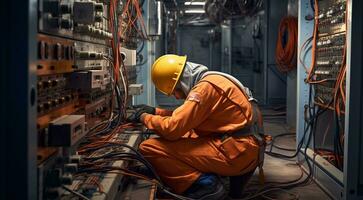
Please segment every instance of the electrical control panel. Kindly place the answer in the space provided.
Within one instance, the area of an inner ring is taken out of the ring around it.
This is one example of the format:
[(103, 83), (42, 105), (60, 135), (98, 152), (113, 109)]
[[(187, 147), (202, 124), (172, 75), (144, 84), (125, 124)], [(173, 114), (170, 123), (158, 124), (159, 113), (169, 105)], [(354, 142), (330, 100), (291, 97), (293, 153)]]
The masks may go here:
[(73, 181), (73, 176), (78, 166), (76, 159), (79, 145), (84, 141), (88, 131), (98, 124), (108, 119), (112, 111), (111, 106), (113, 101), (112, 74), (112, 50), (111, 40), (112, 36), (109, 26), (109, 3), (102, 1), (64, 0), (38, 0), (38, 16), (37, 77), (37, 104), (38, 116), (37, 120), (38, 136), (38, 199), (59, 199), (64, 193), (61, 185), (71, 185)]
[[(360, 177), (356, 175), (362, 173), (356, 167), (360, 156), (357, 152), (360, 146), (360, 127), (361, 103), (361, 93), (359, 83), (362, 79), (361, 72), (361, 59), (362, 1), (334, 0), (299, 0), (299, 66), (297, 70), (297, 115), (296, 127), (297, 141), (301, 141), (303, 147), (307, 155), (302, 153), (298, 159), (300, 162), (311, 163), (312, 178), (334, 199), (358, 199), (362, 196), (358, 193)], [(308, 167), (308, 163), (303, 166)]]
[[(113, 167), (117, 168), (126, 167), (128, 162), (102, 159), (110, 153), (117, 153), (128, 152), (140, 142), (139, 134), (134, 135), (126, 134), (126, 130), (131, 127), (124, 122), (129, 96), (142, 93), (142, 85), (136, 83), (137, 48), (141, 44), (143, 49), (146, 37), (144, 23), (142, 16), (142, 5), (135, 1), (128, 2), (111, 0), (37, 0), (37, 6), (38, 10), (37, 54), (36, 68), (37, 80), (36, 100), (37, 104), (37, 139), (38, 143), (37, 154), (37, 192), (38, 199), (77, 199), (82, 195), (88, 198), (107, 199), (113, 199), (121, 189), (121, 176), (107, 174), (108, 168)], [(99, 164), (89, 165), (93, 161), (102, 162), (105, 171), (98, 171)], [(129, 145), (128, 149), (118, 144)], [(129, 94), (130, 89), (133, 94)]]
[[(346, 98), (346, 73), (347, 69), (346, 60), (348, 46), (346, 30), (350, 9), (346, 0), (329, 0), (305, 1), (301, 0), (299, 5), (303, 5), (299, 11), (299, 51), (299, 55), (300, 67), (298, 69), (298, 84), (297, 137), (305, 151), (298, 160), (311, 160), (311, 165), (304, 165), (314, 172), (312, 176), (333, 196), (341, 199), (343, 191), (343, 182), (346, 158), (346, 123), (344, 123), (346, 116), (346, 107), (349, 105)], [(307, 55), (311, 52), (311, 57)], [(313, 169), (309, 167), (317, 166)], [(311, 16), (314, 12), (314, 18)]]
[[(315, 100), (316, 104), (328, 107), (333, 107), (331, 105), (334, 100), (335, 91), (335, 87), (344, 87), (344, 77), (340, 77), (345, 64), (346, 48), (345, 44), (346, 38), (346, 0), (323, 0), (321, 1), (317, 1), (316, 12), (317, 30), (315, 54), (314, 78), (315, 86)], [(342, 82), (342, 86), (338, 83)]]
[(104, 90), (111, 82), (111, 78), (109, 72), (106, 70), (89, 70), (85, 71), (75, 72), (70, 75), (70, 88), (75, 89), (83, 93), (89, 92), (96, 89)]
[(56, 35), (62, 37), (66, 37), (73, 38), (77, 40), (103, 44), (107, 44), (107, 41), (112, 38), (112, 35), (109, 28), (108, 20), (108, 6), (101, 1), (69, 0), (39, 0), (38, 6), (39, 14), (39, 31), (47, 34)]
[(313, 68), (307, 82), (311, 84), (313, 91), (314, 96), (313, 101), (322, 114), (316, 120), (315, 129), (317, 133), (315, 137), (314, 146), (314, 151), (325, 159), (331, 164), (339, 170), (343, 169), (342, 165), (344, 152), (344, 124), (342, 123), (345, 117), (346, 89), (345, 87), (346, 75), (346, 53), (347, 49), (346, 42), (346, 30), (347, 4), (345, 0), (323, 0), (319, 1), (315, 1), (315, 23), (312, 48), (313, 60)]

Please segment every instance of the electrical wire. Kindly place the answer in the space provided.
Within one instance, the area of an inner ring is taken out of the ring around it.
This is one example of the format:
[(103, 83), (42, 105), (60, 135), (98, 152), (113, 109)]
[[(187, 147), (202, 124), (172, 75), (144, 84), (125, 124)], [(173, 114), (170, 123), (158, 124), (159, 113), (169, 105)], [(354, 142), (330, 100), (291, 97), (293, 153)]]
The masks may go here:
[[(121, 66), (120, 71), (122, 83), (124, 87), (124, 97), (123, 101), (119, 102), (120, 109), (120, 113), (123, 115), (119, 117), (121, 118), (119, 119), (125, 119), (126, 117), (126, 107), (128, 100), (129, 97), (128, 92), (128, 85), (126, 69), (125, 69), (126, 67), (123, 62), (122, 60), (121, 62), (122, 64), (122, 68)], [(119, 88), (117, 88), (118, 90), (119, 95), (121, 96), (121, 92)]]
[[(124, 147), (131, 150), (136, 156), (134, 157), (143, 163), (145, 164), (145, 165), (153, 174), (159, 181), (161, 181), (160, 177), (159, 177), (150, 163), (134, 148), (126, 144), (118, 142), (117, 142), (108, 141), (104, 143), (110, 144), (117, 145), (121, 147)], [(131, 155), (123, 152), (122, 152), (118, 154), (129, 155)]]
[[(318, 37), (319, 11), (319, 5), (317, 0), (314, 0), (314, 29), (312, 43), (312, 61), (306, 81), (307, 83), (312, 84), (323, 84), (328, 81), (334, 81), (334, 85), (332, 89), (332, 103), (326, 104), (322, 98), (316, 97), (319, 102), (315, 102), (315, 104), (321, 106), (321, 107), (330, 109), (334, 111), (334, 122), (336, 126), (334, 134), (334, 144), (333, 142), (336, 167), (342, 170), (342, 166), (341, 155), (343, 154), (343, 150), (344, 126), (342, 122), (342, 114), (344, 114), (344, 108), (346, 104), (345, 88), (344, 87), (346, 72), (346, 54), (347, 42), (345, 41), (343, 48), (343, 52), (341, 64), (338, 74), (336, 78), (326, 79), (317, 80), (316, 76), (314, 76), (314, 70), (316, 66), (316, 42)], [(347, 24), (348, 2), (346, 3), (345, 22), (345, 27), (347, 30)], [(318, 87), (323, 87), (322, 85)]]
[(137, 55), (141, 53), (144, 48), (145, 44), (145, 41), (143, 40), (141, 40), (141, 47), (138, 48), (136, 53)]
[[(88, 139), (97, 135), (101, 135), (105, 134), (109, 132), (116, 127), (121, 123), (122, 118), (120, 114), (116, 115), (112, 115), (111, 113), (111, 117), (108, 120), (103, 122), (96, 126), (92, 128), (86, 137)], [(117, 84), (115, 88), (116, 92), (116, 98), (118, 102), (118, 104), (121, 104), (121, 95)], [(103, 125), (101, 124), (106, 124), (106, 126), (103, 126), (101, 130), (96, 129), (98, 128), (96, 127)], [(94, 132), (94, 130), (98, 130), (97, 131)], [(115, 117), (115, 118), (112, 117), (116, 116)]]
[[(255, 199), (257, 197), (261, 196), (265, 197), (266, 199), (266, 196), (263, 196), (265, 194), (269, 192), (276, 191), (281, 191), (285, 193), (289, 194), (294, 197), (295, 200), (299, 199), (299, 195), (288, 191), (281, 188), (269, 188), (271, 189), (264, 190), (262, 191), (242, 199), (242, 200), (246, 200)], [(272, 199), (270, 198), (269, 198), (267, 199)]]
[[(115, 170), (124, 175), (142, 179), (153, 183), (158, 185), (161, 190), (166, 193), (178, 199), (187, 200), (185, 199), (192, 200), (190, 199), (174, 193), (168, 190), (162, 183), (158, 175), (154, 172), (152, 167), (142, 156), (138, 151), (132, 147), (125, 144), (119, 143), (113, 143), (130, 149), (133, 153), (120, 152), (112, 154), (107, 154), (100, 157), (92, 158), (86, 158), (86, 160), (80, 167), (79, 173), (84, 173), (88, 174), (92, 173), (109, 172), (115, 171)], [(156, 180), (151, 179), (147, 177), (130, 171), (125, 168), (117, 167), (112, 167), (105, 165), (100, 165), (100, 163), (109, 162), (108, 158), (110, 158), (113, 157), (112, 161), (117, 160), (124, 160), (127, 158), (135, 159), (143, 164), (150, 169), (156, 179)], [(106, 160), (96, 161), (102, 158)]]
[[(306, 112), (309, 116), (305, 116), (305, 121), (306, 125), (304, 129), (304, 133), (297, 147), (296, 152), (292, 155), (288, 155), (277, 153), (272, 153), (267, 150), (266, 154), (279, 158), (285, 159), (286, 158), (293, 158), (297, 156), (301, 152), (305, 159), (309, 172), (305, 178), (301, 180), (302, 177), (292, 182), (290, 181), (286, 184), (282, 182), (282, 183), (275, 185), (269, 186), (259, 191), (253, 195), (253, 198), (262, 195), (267, 191), (271, 189), (288, 189), (299, 186), (305, 185), (309, 183), (313, 174), (312, 165), (311, 167), (310, 159), (307, 154), (307, 150), (312, 140), (314, 133), (316, 132), (317, 118), (327, 110), (327, 108), (320, 109), (320, 107), (316, 112), (316, 108), (312, 99), (312, 87), (310, 84), (309, 95), (309, 103), (306, 108)], [(303, 147), (304, 141), (307, 136), (306, 144), (304, 148)], [(245, 199), (251, 199), (252, 197), (249, 196)], [(280, 134), (283, 136), (285, 134)]]
[(309, 83), (313, 83), (312, 78), (312, 76), (316, 60), (316, 47), (318, 32), (318, 25), (319, 21), (318, 4), (317, 0), (314, 0), (314, 24), (312, 40), (312, 56), (311, 65), (309, 68), (308, 76), (307, 77), (306, 82)]
[(122, 14), (119, 16), (124, 18), (127, 19), (127, 24), (124, 30), (120, 31), (122, 36), (128, 33), (125, 39), (129, 38), (135, 32), (137, 33), (139, 37), (143, 39), (147, 39), (146, 27), (143, 19), (141, 9), (142, 5), (140, 4), (138, 0), (127, 0), (123, 9)]
[(298, 39), (298, 22), (296, 17), (293, 17), (290, 16), (282, 18), (279, 27), (278, 37), (277, 41), (275, 58), (279, 71), (285, 73), (290, 71), (296, 68), (297, 49)]
[(275, 144), (277, 138), (287, 136), (296, 136), (296, 133), (283, 133), (278, 135), (277, 135), (273, 137), (271, 141), (268, 145), (270, 145), (270, 149), (269, 152), (273, 152), (272, 151), (273, 146), (274, 148), (286, 151), (296, 151), (296, 149), (281, 147)]
[(75, 191), (70, 188), (68, 188), (68, 187), (63, 185), (62, 188), (74, 195), (80, 198), (81, 199), (86, 200), (90, 200), (90, 199), (82, 194)]
[[(100, 143), (94, 142), (90, 144), (93, 144), (84, 149), (83, 148), (84, 152), (91, 151), (100, 148), (110, 147), (110, 145), (121, 146), (131, 149), (133, 153), (117, 152), (106, 154), (101, 157), (93, 158), (88, 158), (85, 160), (90, 160), (94, 162), (93, 164), (102, 164), (106, 161), (110, 161), (114, 159), (127, 159), (136, 160), (144, 164), (147, 168), (153, 169), (150, 163), (139, 154), (136, 150), (131, 147), (127, 145), (115, 142), (109, 141), (115, 133), (121, 129), (116, 126), (120, 124), (122, 118), (122, 114), (115, 115), (115, 118), (111, 117), (112, 121), (108, 124), (105, 122), (107, 129), (101, 132), (98, 132), (97, 136), (101, 135), (102, 139)], [(128, 173), (122, 168), (104, 168), (104, 170), (101, 170), (96, 167), (91, 167), (92, 168), (86, 168), (79, 172), (102, 172), (115, 170), (118, 171), (122, 171), (123, 174), (141, 178), (141, 177), (136, 174)], [(125, 70), (119, 63), (118, 68), (114, 66), (115, 72), (119, 73), (124, 86), (126, 86), (125, 81), (127, 80), (126, 75), (123, 70)], [(118, 104), (120, 106), (128, 100), (126, 99), (121, 103), (121, 93), (120, 89), (118, 85), (116, 85), (115, 90), (116, 95)], [(171, 192), (161, 185), (161, 189), (166, 193), (171, 195), (176, 198), (181, 199), (188, 199), (184, 197)], [(309, 134), (308, 137), (308, 145), (309, 145), (312, 134)], [(119, 46), (117, 38), (115, 45), (118, 49)], [(113, 53), (114, 57), (119, 57), (119, 54)], [(305, 149), (305, 157), (306, 153), (307, 146)], [(116, 81), (119, 79), (115, 76)], [(93, 138), (93, 142), (94, 141), (97, 137)], [(315, 127), (317, 126), (310, 125), (309, 126)], [(153, 173), (157, 176), (154, 170)], [(103, 159), (104, 161), (97, 161)], [(303, 138), (305, 138), (305, 132)], [(266, 191), (265, 189), (264, 193), (265, 195)], [(93, 165), (91, 161), (91, 166)], [(277, 190), (279, 188), (274, 188)], [(124, 90), (127, 91), (127, 89)]]
[(111, 42), (112, 51), (114, 60), (113, 61), (114, 66), (114, 71), (115, 81), (118, 82), (119, 78), (120, 57), (119, 52), (119, 42), (118, 37), (119, 39), (118, 28), (117, 8), (118, 2), (117, 0), (110, 0), (109, 9), (109, 25), (111, 32), (113, 36)]
[[(118, 0), (110, 0), (109, 5), (109, 17), (107, 18), (109, 22), (109, 27), (113, 36), (111, 40), (112, 56), (104, 58), (112, 64), (111, 73), (111, 83), (113, 97), (111, 105), (110, 114), (107, 120), (105, 120), (91, 128), (89, 133), (86, 137), (85, 141), (81, 143), (77, 152), (84, 157), (79, 166), (80, 168), (75, 176), (89, 176), (93, 173), (110, 172), (116, 171), (121, 174), (150, 181), (158, 185), (162, 190), (178, 199), (188, 199), (168, 190), (162, 183), (160, 178), (155, 171), (150, 163), (134, 148), (116, 139), (115, 138), (119, 132), (130, 126), (130, 124), (122, 124), (122, 121), (125, 117), (126, 106), (128, 101), (128, 84), (127, 71), (120, 54), (120, 34), (119, 17), (123, 17), (126, 15), (118, 15), (117, 10)], [(146, 31), (144, 21), (143, 21), (140, 7), (144, 4), (145, 0), (140, 4), (138, 0), (127, 0), (126, 5), (123, 10), (123, 14), (128, 15), (128, 25), (125, 29), (131, 28), (135, 28), (142, 38), (146, 39)], [(115, 160), (136, 161), (146, 166), (152, 173), (156, 180), (149, 179), (149, 178), (130, 171), (124, 168), (110, 166)], [(87, 197), (63, 185), (64, 189), (82, 199), (88, 199)], [(93, 178), (89, 178), (90, 184), (96, 184), (101, 193), (103, 187)], [(121, 149), (129, 149), (131, 152), (125, 152)], [(142, 52), (144, 45), (144, 40), (141, 49)], [(135, 18), (131, 17), (135, 14)], [(123, 85), (123, 92), (121, 88)], [(137, 27), (140, 26), (141, 30)], [(115, 110), (117, 104), (117, 109)]]
[(308, 109), (310, 118), (307, 121), (307, 117), (305, 117), (306, 121), (306, 126), (304, 129), (304, 133), (301, 139), (298, 144), (296, 151), (293, 155), (287, 155), (266, 151), (267, 154), (275, 157), (282, 158), (286, 158), (290, 159), (296, 157), (298, 154), (300, 149), (301, 149), (305, 139), (307, 132), (313, 129), (311, 129), (316, 121), (317, 117), (324, 113), (327, 109), (326, 108), (321, 110), (320, 110), (315, 114), (311, 112), (311, 108), (315, 109), (315, 106), (313, 105), (312, 94), (312, 87), (310, 84), (309, 91), (309, 104), (307, 108)]
[(311, 50), (311, 46), (310, 45), (312, 41), (313, 37), (308, 37), (310, 38), (306, 39), (300, 48), (299, 53), (299, 61), (302, 65), (304, 68), (307, 74), (308, 72), (309, 74), (309, 70), (308, 68), (303, 60), (303, 57), (306, 57), (304, 56), (302, 56), (302, 52), (306, 52), (305, 53), (305, 56), (309, 50)]
[(313, 12), (315, 12), (314, 1), (316, 0), (310, 0), (310, 5)]

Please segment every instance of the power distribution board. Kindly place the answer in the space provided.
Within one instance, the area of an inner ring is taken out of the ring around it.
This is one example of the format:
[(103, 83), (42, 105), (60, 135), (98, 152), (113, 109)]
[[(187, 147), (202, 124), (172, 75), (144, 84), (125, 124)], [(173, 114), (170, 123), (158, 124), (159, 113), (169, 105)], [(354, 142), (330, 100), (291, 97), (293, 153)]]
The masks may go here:
[[(124, 152), (129, 150), (121, 147), (113, 146), (108, 147), (110, 142), (125, 144), (136, 147), (139, 142), (139, 135), (126, 135), (124, 131), (131, 127), (126, 126), (121, 122), (128, 102), (128, 84), (136, 84), (136, 49), (138, 44), (142, 39), (135, 33), (135, 29), (121, 26), (130, 18), (139, 24), (140, 18), (135, 18), (136, 13), (131, 9), (131, 14), (122, 15), (122, 13), (130, 8), (124, 7), (123, 1), (85, 0), (38, 0), (37, 69), (37, 119), (38, 141), (37, 161), (38, 165), (38, 199), (71, 199), (77, 197), (76, 193), (92, 198), (96, 195), (103, 196), (101, 199), (109, 199), (118, 192), (120, 185), (120, 176), (116, 176), (112, 179), (106, 179), (108, 171), (98, 172), (92, 168), (89, 173), (81, 173), (91, 167), (86, 164), (91, 160), (111, 152)], [(103, 165), (124, 167), (128, 165), (124, 162), (104, 161)], [(97, 150), (90, 155), (91, 147)], [(123, 32), (123, 28), (129, 28), (128, 32)], [(108, 194), (104, 197), (105, 189)], [(126, 42), (121, 45), (122, 41)]]

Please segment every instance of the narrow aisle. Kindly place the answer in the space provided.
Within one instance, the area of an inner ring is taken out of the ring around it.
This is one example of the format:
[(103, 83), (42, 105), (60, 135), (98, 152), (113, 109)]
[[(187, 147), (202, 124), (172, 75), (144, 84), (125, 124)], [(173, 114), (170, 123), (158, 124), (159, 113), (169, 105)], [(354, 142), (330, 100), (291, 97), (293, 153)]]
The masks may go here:
[[(263, 108), (265, 133), (274, 137), (281, 134), (287, 134), (276, 138), (273, 146), (272, 151), (289, 155), (293, 155), (295, 151), (290, 151), (295, 148), (296, 142), (294, 130), (289, 129), (285, 122), (285, 116), (283, 112), (279, 111), (275, 111), (272, 109)], [(265, 158), (264, 169), (266, 185), (292, 181), (301, 178), (302, 181), (306, 176), (304, 172), (302, 179), (302, 171), (296, 162), (296, 158), (286, 160), (273, 157), (265, 154)], [(291, 199), (310, 200), (331, 199), (315, 182), (311, 181), (308, 184), (287, 190), (276, 190), (264, 193), (253, 199)], [(246, 194), (250, 191), (256, 191), (253, 189), (259, 189), (260, 187), (258, 176), (258, 170), (257, 170), (246, 188)], [(271, 148), (271, 145), (267, 145), (266, 149), (268, 152)], [(291, 150), (289, 151), (279, 149), (279, 148), (287, 149)]]

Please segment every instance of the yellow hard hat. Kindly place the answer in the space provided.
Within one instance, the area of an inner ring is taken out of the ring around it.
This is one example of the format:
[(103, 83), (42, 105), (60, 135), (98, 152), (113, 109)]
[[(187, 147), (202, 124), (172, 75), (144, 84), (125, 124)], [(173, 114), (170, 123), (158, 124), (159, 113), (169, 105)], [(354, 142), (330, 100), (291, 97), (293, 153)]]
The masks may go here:
[(151, 73), (151, 77), (153, 82), (158, 90), (167, 95), (171, 95), (175, 88), (180, 78), (186, 63), (187, 57), (188, 56), (180, 56), (172, 54), (168, 54), (160, 57), (155, 61), (152, 67)]

